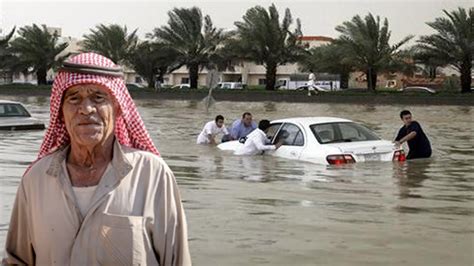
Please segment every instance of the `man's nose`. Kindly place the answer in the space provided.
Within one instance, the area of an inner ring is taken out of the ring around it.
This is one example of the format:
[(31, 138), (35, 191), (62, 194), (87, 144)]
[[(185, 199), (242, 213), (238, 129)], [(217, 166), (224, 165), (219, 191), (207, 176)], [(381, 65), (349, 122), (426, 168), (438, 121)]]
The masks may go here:
[(83, 100), (80, 107), (81, 107), (80, 112), (85, 115), (88, 115), (95, 112), (96, 110), (96, 108), (93, 102), (88, 98), (87, 98)]

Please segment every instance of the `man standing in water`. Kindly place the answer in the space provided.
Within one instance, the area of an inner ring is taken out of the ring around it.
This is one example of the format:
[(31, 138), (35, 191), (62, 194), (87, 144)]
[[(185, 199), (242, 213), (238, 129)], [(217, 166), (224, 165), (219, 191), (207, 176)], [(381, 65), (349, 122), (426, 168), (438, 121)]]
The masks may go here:
[(240, 146), (234, 153), (236, 155), (254, 155), (263, 154), (264, 151), (271, 150), (276, 150), (282, 145), (282, 141), (277, 143), (274, 145), (270, 144), (266, 134), (270, 127), (270, 120), (261, 120), (259, 123), (258, 128), (254, 130), (248, 135), (244, 145)]
[(404, 110), (400, 113), (400, 117), (404, 124), (400, 129), (395, 139), (394, 143), (399, 146), (405, 142), (409, 143), (408, 144), (409, 150), (407, 157), (408, 160), (412, 159), (421, 158), (429, 158), (432, 152), (430, 143), (427, 137), (423, 131), (420, 124), (412, 119), (412, 114), (408, 110)]
[(199, 135), (197, 139), (197, 144), (210, 144), (215, 145), (217, 144), (215, 138), (215, 136), (221, 133), (225, 136), (230, 134), (224, 125), (224, 117), (221, 115), (217, 115), (214, 121), (211, 121), (207, 122)]
[(170, 266), (191, 265), (187, 234), (187, 224), (175, 176), (162, 158), (149, 135), (125, 84), (122, 69), (106, 57), (93, 53), (82, 53), (66, 61), (55, 78), (51, 93), (50, 123), (39, 152), (37, 160), (31, 164), (20, 182), (13, 209), (5, 247), (6, 255), (1, 265), (166, 265)]
[(316, 77), (312, 70), (310, 70), (310, 73), (308, 79), (308, 96), (311, 96), (312, 92), (313, 93), (316, 95), (318, 93), (316, 89), (315, 90), (315, 85)]

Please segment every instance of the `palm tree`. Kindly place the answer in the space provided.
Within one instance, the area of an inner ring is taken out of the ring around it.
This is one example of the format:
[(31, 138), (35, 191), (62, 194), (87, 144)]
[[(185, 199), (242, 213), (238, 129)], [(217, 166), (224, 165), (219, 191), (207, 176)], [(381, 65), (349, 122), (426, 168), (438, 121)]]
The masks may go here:
[(230, 43), (231, 49), (239, 58), (261, 64), (266, 68), (266, 90), (275, 90), (277, 66), (295, 62), (304, 54), (305, 47), (301, 41), (302, 32), (300, 20), (296, 19), (296, 27), (291, 31), (290, 27), (293, 22), (290, 10), (287, 8), (284, 16), (280, 24), (279, 15), (274, 3), (267, 10), (260, 6), (256, 6), (247, 10), (243, 17), (243, 21), (235, 22), (235, 26), (237, 27), (235, 41)]
[(163, 76), (168, 73), (176, 69), (181, 66), (175, 64), (175, 58), (176, 56), (173, 51), (163, 44), (161, 43), (154, 43), (146, 41), (145, 42), (138, 44), (135, 50), (130, 57), (130, 63), (135, 71), (147, 81), (149, 88), (153, 88), (156, 80), (163, 82)]
[(198, 76), (199, 68), (205, 67), (212, 68), (213, 64), (212, 59), (215, 54), (226, 37), (222, 29), (214, 27), (209, 15), (203, 16), (200, 9), (196, 7), (191, 8), (175, 8), (168, 13), (169, 17), (168, 24), (159, 28), (154, 29), (153, 33), (148, 37), (154, 37), (159, 42), (164, 44), (176, 54), (176, 63), (179, 65), (185, 65), (189, 69), (190, 88), (197, 88), (198, 82)]
[(136, 29), (129, 34), (126, 26), (122, 27), (120, 25), (114, 24), (108, 25), (100, 24), (94, 29), (90, 29), (91, 33), (83, 35), (84, 40), (81, 43), (82, 47), (82, 51), (90, 51), (98, 53), (109, 58), (117, 64), (127, 64), (129, 56), (135, 49), (138, 42), (137, 29)]
[(451, 65), (459, 71), (461, 75), (461, 92), (471, 92), (471, 72), (474, 48), (474, 8), (471, 7), (468, 11), (460, 7), (459, 9), (451, 12), (442, 10), (447, 17), (437, 17), (434, 22), (426, 23), (438, 33), (421, 37), (418, 41), (418, 47), (426, 54), (438, 62)]
[(440, 60), (439, 58), (433, 55), (433, 54), (418, 46), (414, 46), (411, 52), (414, 62), (423, 66), (418, 69), (422, 70), (424, 75), (430, 77), (428, 78), (435, 79), (437, 76), (438, 72), (438, 68), (442, 67), (447, 65), (447, 64), (444, 60)]
[(348, 88), (349, 78), (350, 74), (353, 70), (353, 67), (351, 63), (347, 61), (343, 49), (336, 44), (328, 44), (320, 46), (311, 48), (309, 52), (308, 56), (303, 57), (299, 63), (303, 71), (307, 71), (312, 70), (316, 72), (321, 72), (335, 74), (340, 74), (341, 88)]
[(399, 48), (409, 41), (413, 36), (408, 36), (404, 38), (399, 42), (394, 45), (389, 44), (391, 33), (389, 30), (388, 20), (385, 18), (382, 25), (381, 25), (379, 16), (375, 17), (370, 13), (363, 19), (358, 15), (353, 17), (351, 21), (347, 21), (336, 27), (336, 30), (341, 33), (340, 37), (334, 41), (344, 50), (347, 61), (351, 63), (356, 69), (365, 72), (367, 77), (368, 89), (372, 91), (376, 90), (377, 75), (382, 72), (390, 71), (404, 63), (403, 61), (405, 54)]
[(9, 42), (12, 37), (14, 33), (16, 28), (14, 27), (11, 32), (2, 38), (0, 40), (0, 69), (7, 67), (8, 67), (9, 57), (10, 59), (11, 55), (8, 50), (8, 46)]
[(39, 85), (48, 83), (47, 82), (46, 78), (48, 70), (61, 64), (63, 60), (70, 55), (58, 56), (68, 45), (67, 43), (58, 43), (58, 39), (59, 37), (57, 33), (50, 33), (44, 24), (41, 28), (35, 24), (31, 26), (24, 26), (18, 30), (19, 37), (15, 38), (10, 44), (12, 53), (15, 57), (14, 63), (10, 65), (11, 69), (15, 72), (31, 73), (36, 72), (37, 81)]

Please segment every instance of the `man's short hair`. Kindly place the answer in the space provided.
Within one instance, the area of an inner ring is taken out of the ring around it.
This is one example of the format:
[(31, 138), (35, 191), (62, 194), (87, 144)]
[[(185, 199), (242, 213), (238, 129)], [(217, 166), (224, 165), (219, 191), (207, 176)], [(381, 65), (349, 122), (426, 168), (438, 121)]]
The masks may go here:
[(411, 112), (407, 110), (404, 110), (400, 112), (400, 118), (403, 119), (403, 116), (407, 115), (411, 115)]
[(244, 117), (248, 115), (251, 116), (251, 113), (249, 112), (244, 112), (242, 116), (242, 118), (246, 118)]
[(224, 117), (221, 115), (217, 115), (215, 118), (215, 122), (218, 122), (220, 120), (224, 120)]
[(268, 120), (264, 120), (266, 119), (262, 120), (259, 123), (258, 128), (263, 131), (264, 131), (268, 128), (270, 127), (270, 121)]

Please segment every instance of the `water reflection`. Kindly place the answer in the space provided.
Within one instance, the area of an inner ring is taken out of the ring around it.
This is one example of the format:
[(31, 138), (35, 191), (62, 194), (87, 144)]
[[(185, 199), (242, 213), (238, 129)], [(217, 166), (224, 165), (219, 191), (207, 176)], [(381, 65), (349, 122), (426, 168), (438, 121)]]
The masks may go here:
[(397, 183), (399, 187), (400, 193), (400, 198), (408, 198), (413, 197), (420, 198), (423, 196), (418, 193), (416, 188), (422, 187), (422, 182), (429, 178), (427, 169), (429, 169), (431, 163), (431, 159), (421, 159), (417, 160), (406, 161), (405, 163), (398, 163), (394, 164), (394, 178), (397, 179)]
[[(216, 147), (195, 145), (196, 138), (205, 122), (212, 120), (218, 114), (224, 114), (227, 123), (239, 118), (244, 111), (249, 111), (258, 119), (267, 118), (272, 119), (300, 116), (336, 116), (358, 121), (371, 127), (381, 138), (390, 139), (401, 125), (397, 114), (404, 106), (390, 105), (305, 104), (262, 102), (241, 103), (217, 101), (207, 112), (200, 101), (178, 101), (138, 100), (137, 105), (152, 138), (163, 157), (175, 174), (179, 185), (189, 225), (190, 247), (195, 265), (367, 265), (371, 264), (448, 265), (473, 265), (474, 165), (471, 107), (412, 106), (411, 110), (422, 124), (432, 143), (434, 158), (427, 160), (410, 161), (402, 164), (389, 162), (383, 163), (364, 163), (334, 167), (265, 156), (242, 157), (219, 151)], [(27, 164), (34, 160), (44, 134), (40, 132), (0, 132), (0, 248), (2, 250), (15, 192)], [(21, 99), (34, 114), (47, 122), (49, 109), (46, 97), (9, 97), (13, 100)]]

